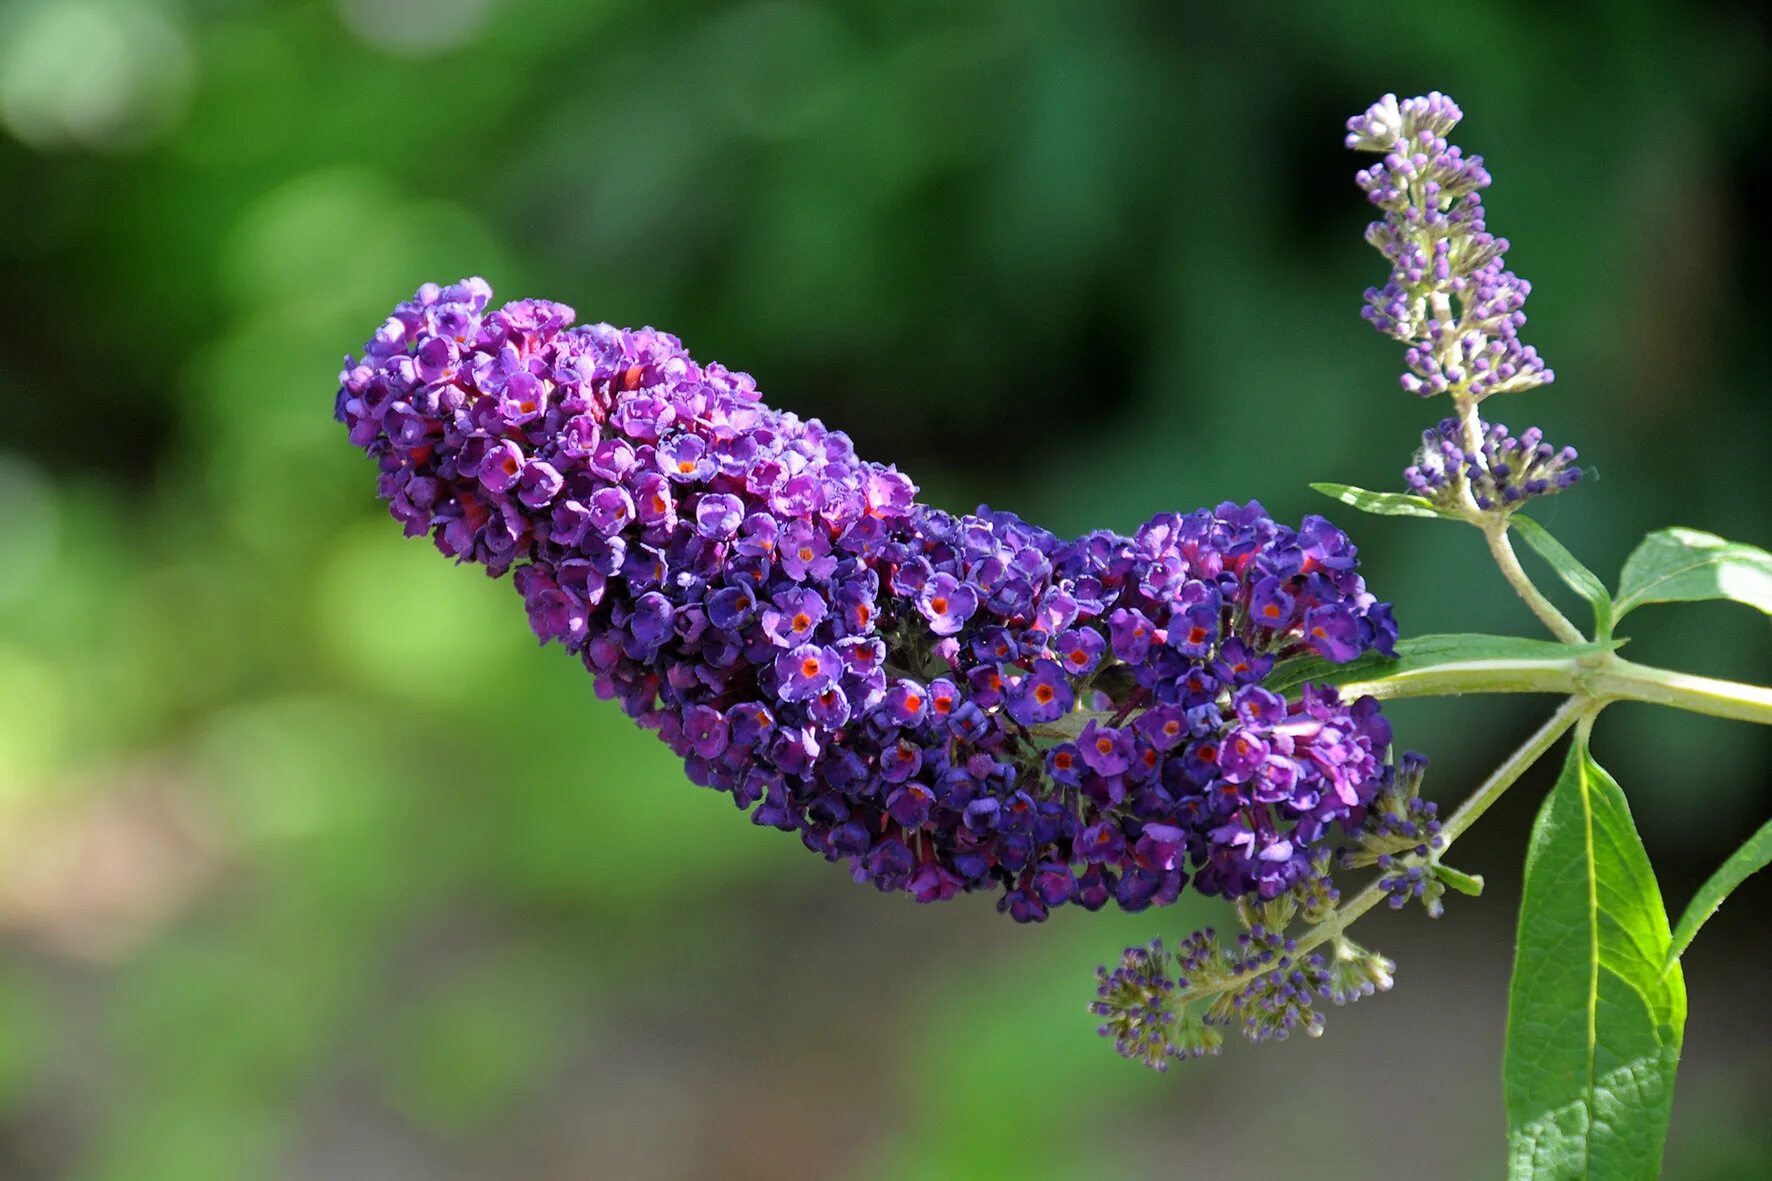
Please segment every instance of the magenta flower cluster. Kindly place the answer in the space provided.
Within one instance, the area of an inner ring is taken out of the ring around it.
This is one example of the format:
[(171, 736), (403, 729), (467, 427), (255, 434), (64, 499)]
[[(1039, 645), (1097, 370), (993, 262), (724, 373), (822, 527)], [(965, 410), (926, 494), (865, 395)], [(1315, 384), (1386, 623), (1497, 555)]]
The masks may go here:
[(524, 300), (490, 311), (490, 288), (475, 278), (446, 288), (428, 284), (394, 313), (342, 373), (335, 413), (380, 467), (379, 490), (410, 536), (430, 535), (444, 554), (514, 576), (536, 634), (579, 655), (598, 687), (681, 756), (691, 781), (728, 793), (755, 823), (798, 833), (806, 846), (879, 887), (931, 902), (979, 888), (1001, 891), (1000, 908), (1027, 922), (1064, 903), (1139, 909), (1174, 900), (1188, 875), (1207, 893), (1274, 897), (1313, 872), (1311, 854), (1331, 825), (1357, 816), (1384, 780), (1389, 729), (1372, 700), (1343, 703), (1332, 689), (1307, 687), (1295, 702), (1261, 687), (1276, 661), (1313, 653), (1337, 662), (1393, 647), (1395, 623), (1363, 586), (1349, 539), (1317, 516), (1286, 529), (1252, 504), (1158, 516), (1129, 537), (1101, 531), (1066, 542), (1003, 511), (955, 516), (920, 504), (902, 472), (858, 458), (847, 435), (764, 405), (750, 376), (695, 361), (664, 332), (573, 325), (570, 307)]

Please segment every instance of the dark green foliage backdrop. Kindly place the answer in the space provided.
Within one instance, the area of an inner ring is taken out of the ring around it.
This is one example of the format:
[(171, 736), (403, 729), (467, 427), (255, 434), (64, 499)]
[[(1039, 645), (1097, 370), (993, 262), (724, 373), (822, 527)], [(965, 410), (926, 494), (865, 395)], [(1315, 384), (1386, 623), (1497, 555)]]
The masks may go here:
[[(1073, 914), (1018, 930), (977, 899), (924, 909), (872, 894), (695, 788), (559, 654), (534, 649), (514, 593), (401, 538), (371, 498), (372, 474), (329, 417), (338, 362), (420, 281), (484, 273), (503, 296), (549, 295), (597, 319), (668, 327), (699, 354), (755, 373), (772, 402), (826, 417), (953, 509), (989, 500), (1061, 530), (1132, 526), (1157, 510), (1256, 496), (1280, 517), (1318, 510), (1308, 479), (1391, 487), (1432, 407), (1395, 390), (1396, 349), (1361, 326), (1358, 291), (1379, 276), (1340, 124), (1382, 91), (1448, 90), (1468, 111), (1461, 137), (1497, 174), (1490, 219), (1535, 287), (1529, 333), (1561, 378), (1518, 412), (1580, 448), (1593, 478), (1549, 508), (1549, 524), (1598, 571), (1612, 572), (1644, 528), (1675, 522), (1770, 544), (1763, 363), (1767, 27), (1729, 6), (1329, 3), (1293, 7), (901, 0), (859, 4), (494, 0), (5, 0), (0, 12), (0, 694), (0, 1174), (8, 1178), (949, 1178), (1257, 1176), (1319, 1163), (1325, 1176), (1495, 1177), (1502, 1158), (1498, 1065), (1517, 870), (1541, 775), (1483, 824), (1466, 859), (1496, 885), (1440, 922), (1378, 918), (1371, 936), (1402, 962), (1394, 994), (1332, 1017), (1323, 1043), (1248, 1049), (1156, 1079), (1114, 1058), (1083, 1015), (1091, 968), (1127, 942), (1211, 921), (1204, 905), (1135, 918)], [(1763, 880), (1726, 906), (1687, 961), (1694, 1015), (1668, 1163), (1679, 1178), (1763, 1177), (1772, 1073), (1765, 1059)], [(1673, 906), (1768, 813), (1763, 732), (1647, 711), (1603, 732), (1600, 754), (1628, 791)], [(1340, 512), (1408, 632), (1534, 628), (1462, 531)], [(1543, 707), (1527, 701), (1399, 707), (1403, 739), (1434, 755), (1433, 794), (1458, 796)], [(1763, 680), (1772, 644), (1750, 612), (1715, 606), (1633, 617), (1641, 659)]]

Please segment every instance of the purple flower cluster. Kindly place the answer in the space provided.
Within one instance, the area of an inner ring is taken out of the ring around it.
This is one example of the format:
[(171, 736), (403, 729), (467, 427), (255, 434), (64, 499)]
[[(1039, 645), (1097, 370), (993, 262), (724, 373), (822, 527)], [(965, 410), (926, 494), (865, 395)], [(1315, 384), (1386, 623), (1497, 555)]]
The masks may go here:
[(1357, 173), (1356, 181), (1383, 215), (1368, 227), (1366, 238), (1392, 265), (1386, 285), (1368, 290), (1363, 315), (1380, 331), (1408, 344), (1402, 388), (1423, 397), (1445, 392), (1467, 400), (1532, 388), (1555, 379), (1535, 350), (1518, 339), (1530, 284), (1505, 268), (1506, 241), (1487, 232), (1480, 193), (1492, 182), (1480, 156), (1468, 156), (1445, 139), (1463, 115), (1452, 99), (1436, 92), (1402, 101), (1390, 94), (1348, 122), (1347, 148), (1383, 154), (1383, 161)]
[(1066, 542), (1003, 511), (953, 516), (917, 503), (914, 484), (896, 469), (860, 460), (846, 435), (762, 404), (751, 377), (694, 360), (666, 333), (573, 325), (573, 310), (548, 301), (519, 301), (491, 311), (489, 286), (472, 278), (448, 287), (428, 285), (400, 306), (342, 373), (335, 413), (380, 467), (379, 491), (410, 536), (429, 534), (444, 554), (514, 576), (536, 635), (576, 653), (609, 696), (683, 758), (690, 780), (727, 793), (760, 824), (798, 833), (808, 847), (879, 887), (930, 902), (982, 887), (1002, 891), (1000, 908), (1027, 922), (1064, 903), (1137, 909), (1174, 900), (1191, 865), (1206, 893), (1274, 897), (1308, 874), (1322, 833), (1367, 805), (1382, 782), (1389, 729), (1372, 699), (1343, 704), (1332, 689), (1308, 687), (1291, 702), (1260, 685), (1276, 661), (1313, 653), (1337, 662), (1393, 646), (1390, 610), (1366, 592), (1349, 539), (1318, 516), (1284, 528), (1253, 504), (1158, 516), (1129, 537), (1101, 531)]
[(1573, 447), (1556, 448), (1543, 441), (1543, 432), (1533, 426), (1515, 439), (1504, 425), (1477, 421), (1482, 443), (1477, 452), (1467, 450), (1460, 419), (1450, 417), (1425, 433), (1415, 463), (1403, 472), (1410, 489), (1446, 509), (1456, 510), (1460, 504), (1459, 472), (1468, 480), (1477, 508), (1511, 513), (1529, 500), (1556, 494), (1581, 480), (1582, 470), (1574, 465), (1578, 453)]

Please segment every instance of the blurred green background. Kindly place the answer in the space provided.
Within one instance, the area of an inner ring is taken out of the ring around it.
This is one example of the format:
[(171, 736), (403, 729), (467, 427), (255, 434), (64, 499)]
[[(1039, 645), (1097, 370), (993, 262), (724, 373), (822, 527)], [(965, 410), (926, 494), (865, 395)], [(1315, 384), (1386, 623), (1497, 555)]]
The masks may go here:
[[(5, 1180), (1035, 1178), (1498, 1177), (1503, 1153), (1498, 1071), (1518, 865), (1543, 776), (1527, 781), (1460, 848), (1493, 888), (1436, 923), (1385, 913), (1364, 926), (1402, 964), (1393, 994), (1332, 1015), (1321, 1043), (1249, 1047), (1157, 1077), (1114, 1057), (1084, 1013), (1093, 965), (1155, 932), (1173, 937), (1215, 917), (1206, 904), (1137, 916), (1069, 914), (1019, 929), (977, 897), (927, 909), (856, 886), (782, 834), (753, 828), (594, 695), (574, 661), (534, 647), (514, 592), (399, 536), (330, 413), (338, 364), (418, 282), (485, 274), (502, 296), (547, 295), (597, 319), (670, 328), (698, 353), (756, 373), (771, 402), (825, 417), (957, 510), (988, 500), (1061, 530), (1132, 526), (1155, 511), (1256, 496), (1282, 518), (1319, 510), (1309, 479), (1390, 487), (1438, 408), (1397, 392), (1398, 349), (1359, 322), (1359, 291), (1380, 276), (1341, 123), (1384, 91), (1448, 90), (1468, 111), (1460, 139), (1495, 171), (1490, 218), (1535, 286), (1529, 333), (1561, 379), (1504, 414), (1579, 446), (1592, 478), (1542, 514), (1572, 548), (1610, 575), (1645, 528), (1679, 522), (1769, 545), (1765, 364), (1768, 26), (1748, 8), (1714, 4), (1323, 3), (1289, 6), (891, 0), (851, 4), (494, 0), (0, 0), (0, 1164)], [(1682, 1179), (1765, 1178), (1772, 1162), (1765, 879), (1743, 888), (1688, 957), (1693, 1016), (1667, 1172)], [(1618, 708), (1598, 747), (1628, 791), (1673, 907), (1769, 812), (1764, 731)], [(1461, 530), (1341, 513), (1408, 632), (1535, 629)], [(1432, 793), (1456, 799), (1547, 707), (1527, 699), (1397, 707), (1401, 739), (1433, 754)], [(1765, 678), (1772, 649), (1764, 619), (1724, 606), (1642, 611), (1633, 656), (1720, 675)]]

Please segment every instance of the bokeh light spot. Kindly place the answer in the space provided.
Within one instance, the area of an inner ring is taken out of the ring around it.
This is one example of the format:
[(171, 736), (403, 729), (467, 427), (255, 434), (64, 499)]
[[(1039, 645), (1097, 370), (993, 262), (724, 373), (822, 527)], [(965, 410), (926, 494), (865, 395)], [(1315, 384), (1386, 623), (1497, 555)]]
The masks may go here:
[(472, 41), (486, 26), (493, 4), (492, 0), (337, 0), (336, 5), (342, 22), (363, 41), (387, 53), (410, 57), (428, 57), (456, 49)]
[(0, 452), (0, 555), (0, 608), (18, 601), (40, 584), (58, 553), (61, 533), (60, 508), (54, 489), (35, 467), (18, 458)]
[[(379, 519), (354, 528), (336, 540), (312, 595), (317, 633), (345, 673), (363, 686), (405, 699), (447, 704), (459, 702), (470, 686), (481, 685), (521, 654), (527, 631), (522, 622), (521, 601), (511, 587), (442, 560), (427, 539), (402, 539), (388, 521)], [(446, 632), (447, 646), (437, 641)]]
[(178, 124), (188, 105), (197, 69), (184, 32), (155, 7), (144, 3), (71, 3), (59, 1), (32, 4), (0, 15), (0, 123), (25, 143), (42, 150), (77, 148), (117, 150), (144, 147)]

